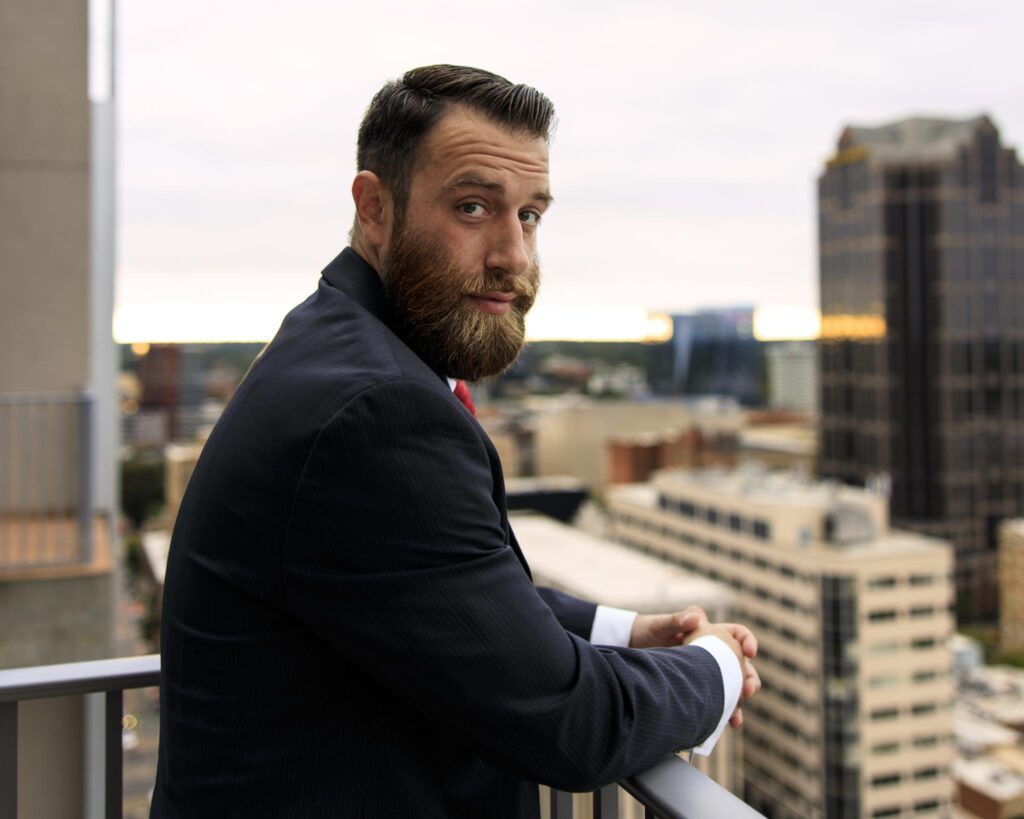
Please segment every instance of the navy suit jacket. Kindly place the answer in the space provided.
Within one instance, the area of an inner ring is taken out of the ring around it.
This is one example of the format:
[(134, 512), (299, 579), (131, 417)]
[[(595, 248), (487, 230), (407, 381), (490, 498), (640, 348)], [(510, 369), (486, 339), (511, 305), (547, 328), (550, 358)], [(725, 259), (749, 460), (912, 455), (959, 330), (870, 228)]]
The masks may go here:
[(500, 461), (486, 434), (437, 374), (394, 334), (382, 286), (374, 270), (348, 248), (324, 270), (317, 292), (291, 312), (243, 381), (202, 452), (181, 505), (167, 565), (162, 626), (161, 739), (152, 817), (533, 817), (538, 815), (537, 782), (575, 791), (595, 788), (645, 769), (675, 749), (700, 744), (716, 726), (723, 708), (722, 680), (715, 659), (698, 647), (644, 650), (598, 647), (587, 642), (595, 605), (535, 587), (509, 524)]

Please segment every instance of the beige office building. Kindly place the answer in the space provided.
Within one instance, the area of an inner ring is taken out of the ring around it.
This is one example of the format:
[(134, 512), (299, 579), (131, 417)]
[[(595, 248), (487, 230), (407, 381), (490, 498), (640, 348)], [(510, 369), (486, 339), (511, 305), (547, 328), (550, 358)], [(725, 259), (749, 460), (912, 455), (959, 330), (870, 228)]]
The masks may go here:
[(745, 414), (736, 404), (709, 399), (692, 403), (675, 400), (631, 401), (597, 401), (576, 396), (535, 402), (535, 475), (568, 475), (581, 479), (594, 491), (601, 492), (609, 478), (608, 444), (613, 438), (641, 433), (676, 434), (681, 431), (696, 428), (709, 437), (724, 433), (738, 433), (745, 423)]
[(946, 817), (952, 812), (951, 659), (947, 641), (952, 632), (952, 551), (944, 542), (889, 528), (886, 497), (863, 490), (811, 481), (793, 475), (747, 469), (734, 471), (661, 472), (650, 483), (608, 488), (607, 496), (613, 538), (732, 587), (734, 617), (754, 628), (761, 642), (757, 666), (765, 686), (745, 708), (742, 798), (771, 817)]
[(1002, 522), (999, 529), (998, 578), (1000, 615), (999, 619), (1001, 648), (1005, 651), (1019, 651), (1024, 649), (1024, 589), (1024, 519), (1016, 518)]

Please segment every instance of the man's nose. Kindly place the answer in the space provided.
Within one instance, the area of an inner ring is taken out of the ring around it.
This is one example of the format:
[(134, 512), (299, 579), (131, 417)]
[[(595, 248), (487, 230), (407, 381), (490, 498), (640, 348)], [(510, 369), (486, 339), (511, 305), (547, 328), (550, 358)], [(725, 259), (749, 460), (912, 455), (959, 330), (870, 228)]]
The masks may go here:
[(516, 212), (509, 218), (497, 220), (493, 224), (485, 263), (489, 271), (493, 273), (514, 276), (522, 275), (528, 270), (530, 263), (530, 254), (525, 233), (519, 216)]

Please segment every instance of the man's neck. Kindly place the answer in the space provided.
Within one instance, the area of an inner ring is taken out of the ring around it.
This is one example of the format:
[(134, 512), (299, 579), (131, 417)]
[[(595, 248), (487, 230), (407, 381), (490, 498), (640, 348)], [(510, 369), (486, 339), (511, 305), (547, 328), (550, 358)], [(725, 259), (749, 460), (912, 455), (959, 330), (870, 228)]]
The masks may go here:
[(357, 229), (351, 237), (351, 248), (380, 276), (380, 263), (379, 254), (376, 248), (371, 245), (361, 234)]

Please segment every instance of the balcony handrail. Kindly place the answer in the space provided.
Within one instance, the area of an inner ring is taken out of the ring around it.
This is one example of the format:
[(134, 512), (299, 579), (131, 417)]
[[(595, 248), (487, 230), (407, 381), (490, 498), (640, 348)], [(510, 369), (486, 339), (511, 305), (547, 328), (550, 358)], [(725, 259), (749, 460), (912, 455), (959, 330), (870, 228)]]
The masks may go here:
[(709, 817), (727, 817), (731, 819), (763, 819), (763, 815), (679, 757), (671, 755), (646, 771), (628, 778), (619, 783), (622, 788), (661, 819), (705, 819)]
[[(0, 670), (0, 815), (13, 815), (17, 805), (17, 704), (25, 700), (102, 693), (107, 695), (105, 722), (106, 762), (106, 817), (120, 817), (122, 776), (121, 727), (122, 691), (129, 689), (158, 686), (160, 681), (160, 654)], [(620, 786), (643, 805), (647, 816), (663, 819), (705, 819), (710, 816), (725, 819), (764, 819), (761, 814), (679, 757), (670, 756), (650, 769), (620, 782)], [(612, 786), (595, 793), (594, 815), (613, 817), (618, 814)], [(552, 792), (552, 815), (558, 819), (573, 817), (569, 794)]]
[(160, 654), (148, 655), (0, 670), (0, 703), (15, 702), (23, 700), (76, 695), (158, 686), (160, 681)]

